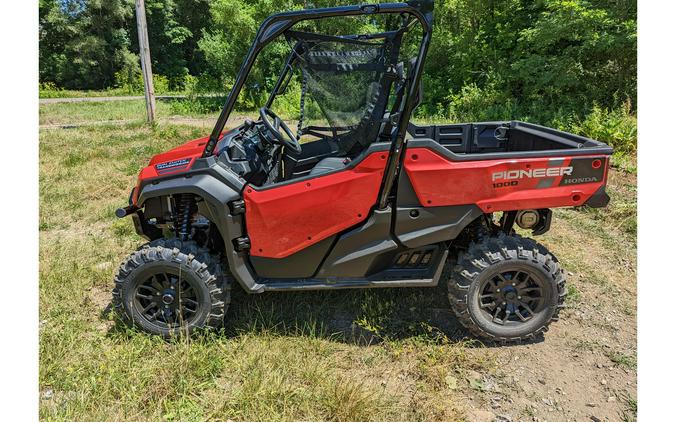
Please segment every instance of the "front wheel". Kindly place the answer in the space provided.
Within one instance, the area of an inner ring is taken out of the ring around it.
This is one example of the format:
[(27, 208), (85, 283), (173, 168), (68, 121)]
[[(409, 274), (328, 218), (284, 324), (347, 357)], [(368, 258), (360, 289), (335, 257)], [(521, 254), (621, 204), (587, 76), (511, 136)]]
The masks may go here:
[(459, 256), (458, 262), (451, 272), (448, 282), (448, 292), (451, 305), (460, 322), (470, 333), (484, 340), (506, 343), (532, 339), (543, 335), (552, 321), (557, 320), (559, 311), (562, 307), (566, 293), (564, 274), (556, 258), (543, 246), (532, 240), (515, 235), (509, 236), (502, 234), (498, 236), (484, 238), (480, 242), (472, 244), (467, 251)]
[(198, 247), (195, 242), (181, 241), (177, 239), (159, 239), (145, 245), (133, 253), (123, 262), (115, 279), (115, 287), (113, 291), (113, 305), (125, 321), (149, 333), (169, 337), (184, 334), (189, 334), (198, 329), (213, 329), (222, 325), (225, 313), (230, 300), (230, 289), (229, 280), (224, 276), (218, 257), (209, 254), (208, 250)]

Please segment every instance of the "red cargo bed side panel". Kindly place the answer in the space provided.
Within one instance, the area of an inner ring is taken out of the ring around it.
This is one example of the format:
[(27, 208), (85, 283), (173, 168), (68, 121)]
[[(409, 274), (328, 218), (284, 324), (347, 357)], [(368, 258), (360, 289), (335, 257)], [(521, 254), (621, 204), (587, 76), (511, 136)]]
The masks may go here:
[(262, 190), (249, 186), (243, 191), (246, 209), (246, 225), (251, 244), (251, 255), (272, 258), (283, 258), (355, 225), (366, 219), (377, 198), (388, 153), (382, 152), (371, 154), (353, 168), (298, 182)]
[(477, 204), (485, 213), (536, 208), (549, 208), (582, 205), (606, 182), (608, 156), (596, 155), (567, 157), (507, 159), (472, 161), (453, 161), (427, 148), (412, 148), (407, 150), (404, 162), (404, 168), (410, 179), (416, 194), (421, 204), (426, 207), (471, 204)]

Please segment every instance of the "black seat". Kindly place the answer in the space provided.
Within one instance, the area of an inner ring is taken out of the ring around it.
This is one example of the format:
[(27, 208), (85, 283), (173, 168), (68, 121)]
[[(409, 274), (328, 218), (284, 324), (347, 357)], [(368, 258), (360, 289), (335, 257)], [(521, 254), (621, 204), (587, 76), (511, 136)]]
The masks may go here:
[(342, 169), (348, 165), (351, 160), (349, 158), (341, 157), (327, 157), (318, 162), (314, 168), (310, 171), (309, 175), (314, 176), (321, 174), (330, 172), (336, 170)]

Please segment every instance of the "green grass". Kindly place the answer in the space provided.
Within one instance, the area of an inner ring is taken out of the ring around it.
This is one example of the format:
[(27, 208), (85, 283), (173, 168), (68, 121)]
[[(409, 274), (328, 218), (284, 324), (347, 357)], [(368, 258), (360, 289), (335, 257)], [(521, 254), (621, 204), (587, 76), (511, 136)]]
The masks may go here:
[(136, 124), (42, 131), (40, 145), (40, 388), (53, 391), (53, 398), (41, 401), (41, 418), (51, 420), (165, 419), (170, 420), (323, 420), (461, 420), (461, 398), (446, 393), (445, 374), (464, 368), (490, 367), (490, 360), (470, 358), (455, 326), (449, 326), (430, 309), (446, 307), (443, 295), (427, 289), (250, 295), (236, 289), (224, 332), (188, 341), (165, 342), (128, 329), (103, 311), (109, 302), (112, 277), (123, 257), (142, 243), (129, 221), (114, 218), (114, 209), (125, 202), (139, 169), (156, 153), (203, 133), (188, 126), (160, 125), (155, 128)]
[(124, 89), (117, 89), (113, 88), (105, 90), (74, 90), (58, 89), (52, 86), (40, 86), (39, 93), (39, 98), (80, 98), (105, 97), (118, 96), (141, 95), (143, 93), (134, 93)]
[(610, 230), (617, 231), (625, 235), (625, 240), (630, 241), (636, 239), (637, 233), (637, 178), (636, 172), (619, 167), (617, 172), (611, 174), (607, 188), (607, 192), (611, 199), (607, 208), (597, 209), (585, 207), (578, 210), (590, 216), (593, 222), (597, 222), (603, 229), (605, 233)]
[(633, 422), (637, 421), (637, 407), (638, 409), (637, 399), (627, 394), (623, 399), (626, 405), (626, 410), (622, 411), (621, 420), (623, 422)]
[[(142, 121), (145, 119), (146, 111), (144, 100), (130, 100), (128, 101), (98, 102), (80, 102), (66, 103), (44, 104), (40, 106), (39, 115), (40, 125), (71, 124), (86, 122), (111, 121), (122, 120), (137, 120)], [(158, 112), (160, 115), (166, 111), (163, 103), (158, 103)]]
[[(248, 295), (236, 287), (223, 331), (189, 340), (166, 342), (126, 328), (105, 310), (109, 306), (113, 275), (122, 259), (143, 242), (134, 232), (131, 222), (114, 218), (114, 210), (125, 203), (138, 173), (152, 155), (209, 133), (202, 128), (162, 123), (152, 127), (142, 124), (143, 102), (126, 102), (41, 105), (41, 121), (135, 118), (136, 123), (41, 130), (40, 141), (40, 390), (53, 392), (53, 397), (40, 399), (40, 418), (46, 420), (254, 420), (328, 420), (343, 421), (388, 420), (463, 420), (464, 416), (464, 391), (472, 387), (462, 374), (470, 370), (489, 372), (496, 368), (491, 353), (463, 340), (463, 334), (449, 311), (442, 285), (435, 289), (405, 289)], [(596, 215), (586, 211), (564, 210), (563, 227), (588, 227), (606, 247), (605, 253), (620, 257), (634, 252), (633, 233), (613, 224), (612, 209)], [(602, 282), (604, 274), (587, 262), (583, 252), (572, 248), (575, 233), (562, 231), (542, 239), (546, 243), (555, 243), (565, 266), (590, 275), (574, 284), (572, 296), (582, 301), (586, 283)], [(620, 184), (617, 178), (618, 198), (630, 204), (632, 191)], [(449, 388), (448, 380), (460, 384)]]
[[(39, 123), (43, 126), (51, 125), (55, 126), (66, 125), (98, 124), (102, 122), (128, 123), (135, 122), (144, 122), (146, 118), (145, 100), (121, 100), (116, 101), (56, 103), (42, 104), (39, 111)], [(187, 119), (209, 119), (215, 121), (222, 104), (222, 98), (205, 98), (192, 100), (158, 100), (155, 105), (158, 120), (164, 120), (172, 118)], [(257, 111), (234, 112), (232, 117), (242, 115), (253, 117), (257, 116)]]
[[(138, 89), (118, 88), (110, 88), (103, 90), (77, 90), (61, 89), (50, 83), (41, 83), (39, 86), (39, 98), (86, 98), (105, 97), (128, 96), (140, 96), (144, 95), (143, 88)], [(169, 88), (159, 90), (155, 86), (155, 93), (158, 95), (184, 95), (187, 93), (180, 91), (174, 91), (167, 89)]]
[(612, 351), (607, 353), (607, 357), (614, 363), (629, 369), (637, 369), (637, 358), (633, 355), (626, 354), (621, 352)]

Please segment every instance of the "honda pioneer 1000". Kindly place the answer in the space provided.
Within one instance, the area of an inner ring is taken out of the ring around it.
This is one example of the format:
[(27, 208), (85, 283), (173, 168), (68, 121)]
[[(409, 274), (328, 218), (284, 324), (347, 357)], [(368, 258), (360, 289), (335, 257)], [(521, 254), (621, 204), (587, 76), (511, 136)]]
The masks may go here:
[[(555, 256), (537, 241), (514, 234), (515, 225), (539, 235), (549, 230), (553, 207), (575, 206), (604, 207), (609, 201), (605, 188), (611, 147), (593, 140), (528, 123), (512, 121), (417, 126), (409, 121), (419, 101), (422, 74), (431, 37), (433, 1), (416, 0), (406, 2), (295, 11), (270, 16), (260, 27), (211, 134), (155, 156), (140, 174), (127, 207), (117, 210), (118, 217), (131, 216), (138, 234), (150, 241), (126, 258), (116, 277), (112, 300), (122, 316), (144, 331), (165, 336), (219, 326), (224, 322), (232, 283), (238, 283), (247, 292), (384, 287), (431, 287), (446, 283), (450, 305), (463, 326), (479, 338), (501, 342), (533, 338), (543, 333), (562, 307), (566, 292), (564, 274)], [(273, 90), (255, 121), (250, 120), (231, 130), (222, 132), (259, 54), (272, 42), (282, 42), (289, 50)], [(339, 26), (325, 22), (367, 15), (368, 23), (383, 18), (382, 32), (363, 34), (336, 33)], [(286, 92), (294, 92), (300, 121), (294, 131), (275, 113), (275, 101)]]

